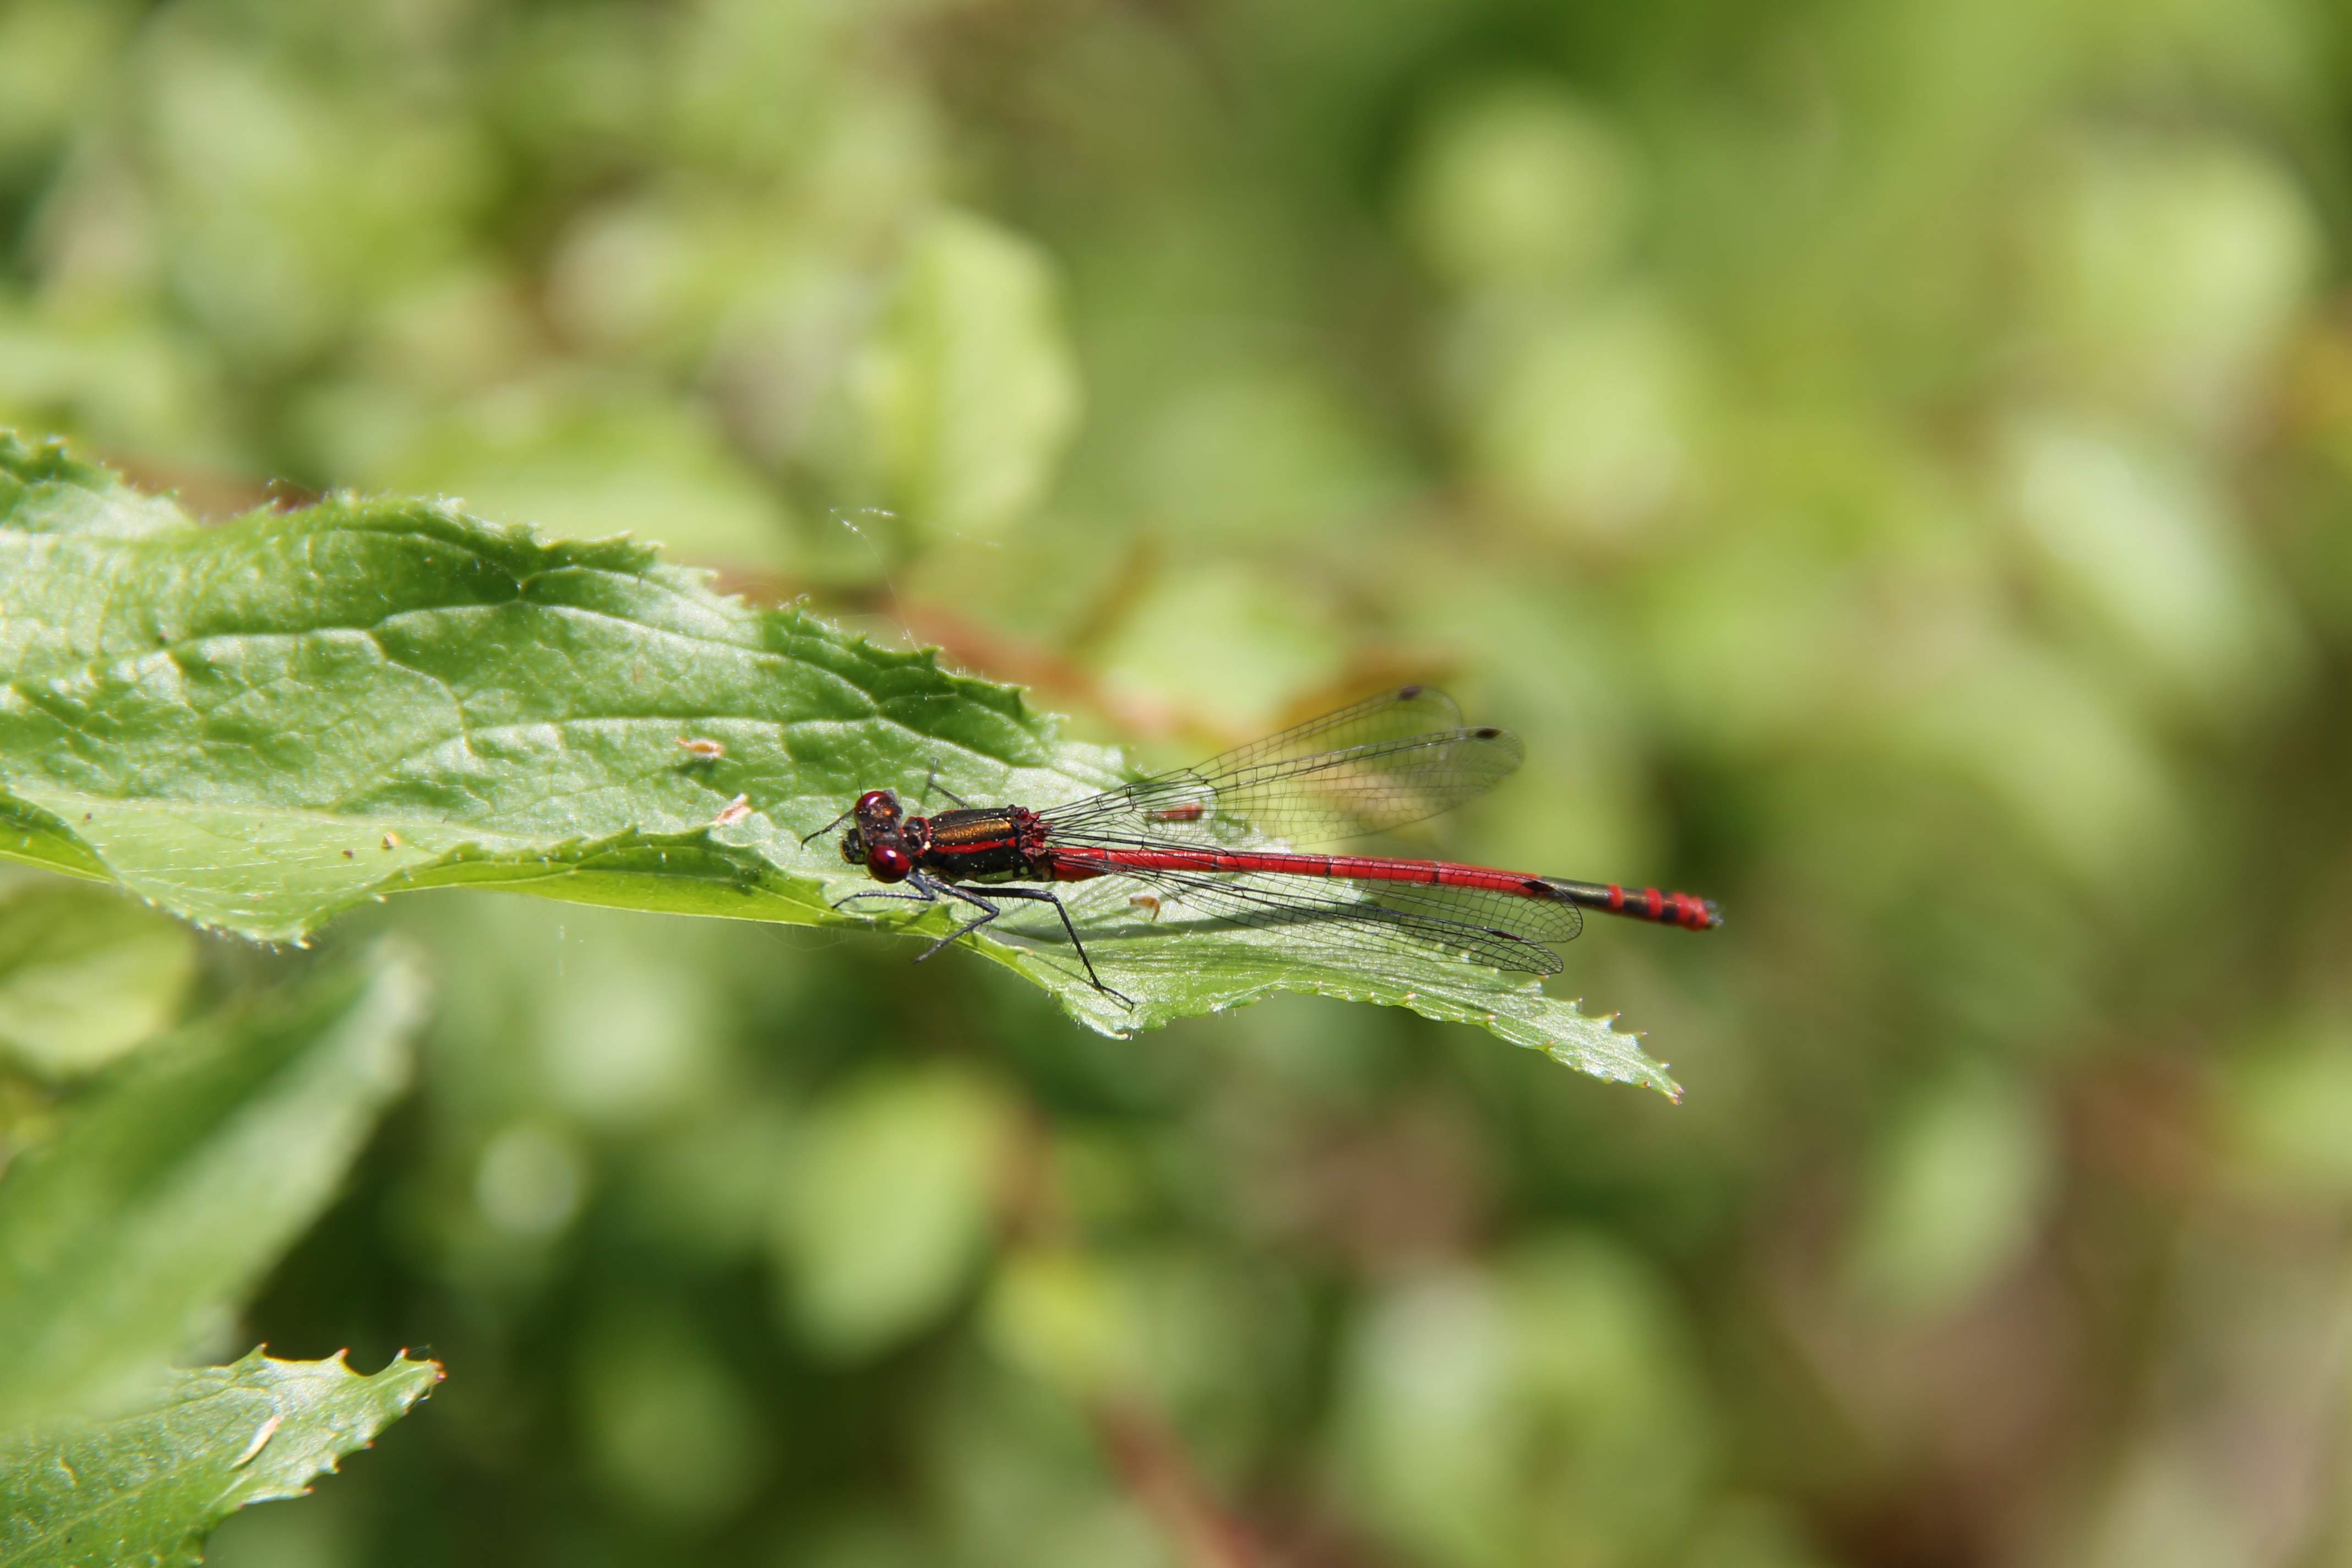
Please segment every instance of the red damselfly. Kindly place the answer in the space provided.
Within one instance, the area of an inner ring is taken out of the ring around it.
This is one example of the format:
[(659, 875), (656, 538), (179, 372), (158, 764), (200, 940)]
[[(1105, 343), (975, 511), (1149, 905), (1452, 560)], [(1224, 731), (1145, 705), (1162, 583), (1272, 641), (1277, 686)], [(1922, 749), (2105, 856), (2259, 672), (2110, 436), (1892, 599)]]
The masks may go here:
[(1311, 853), (1284, 846), (1343, 840), (1433, 817), (1487, 791), (1518, 767), (1525, 752), (1516, 735), (1494, 727), (1465, 727), (1452, 700), (1427, 687), (1410, 686), (1339, 710), (1190, 768), (1160, 773), (1046, 811), (1009, 804), (908, 816), (892, 791), (873, 789), (803, 844), (848, 822), (838, 844), (843, 858), (895, 889), (856, 892), (836, 901), (958, 900), (980, 912), (931, 945), (918, 961), (1000, 918), (1003, 899), (1052, 905), (1096, 990), (1128, 1003), (1099, 978), (1065, 902), (1047, 885), (1118, 877), (1143, 887), (1129, 901), (1156, 919), (1170, 907), (1218, 924), (1283, 928), (1285, 943), (1328, 963), (1376, 973), (1382, 959), (1431, 952), (1507, 970), (1549, 974), (1561, 966), (1552, 948), (1579, 935), (1584, 909), (1700, 931), (1722, 923), (1716, 903), (1692, 895), (1419, 858)]

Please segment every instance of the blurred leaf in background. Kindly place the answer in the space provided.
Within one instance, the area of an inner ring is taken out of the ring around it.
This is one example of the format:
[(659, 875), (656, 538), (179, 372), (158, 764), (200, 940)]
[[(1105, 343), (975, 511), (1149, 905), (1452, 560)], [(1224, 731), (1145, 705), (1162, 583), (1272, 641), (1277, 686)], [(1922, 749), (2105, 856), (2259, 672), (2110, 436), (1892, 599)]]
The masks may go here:
[(874, 488), (920, 530), (999, 540), (1042, 501), (1078, 416), (1078, 382), (1056, 310), (1051, 265), (1033, 243), (972, 216), (946, 212), (931, 219), (916, 239), (878, 330), (850, 369), (850, 392), (873, 450)]
[(1010, 1152), (1007, 1114), (987, 1085), (949, 1071), (933, 1070), (895, 1080), (880, 1079), (845, 1086), (814, 1111), (801, 1131), (778, 1197), (776, 1247), (796, 1328), (820, 1352), (854, 1359), (885, 1347), (935, 1321), (967, 1279), (989, 1238), (994, 1187)]
[(47, 1080), (65, 1080), (87, 1075), (162, 1031), (178, 1017), (195, 973), (195, 939), (184, 926), (110, 891), (12, 870), (0, 884), (0, 1045), (26, 1072)]
[(404, 968), (391, 964), (317, 983), (307, 994), (251, 1016), (212, 1019), (184, 1039), (163, 1041), (72, 1107), (53, 1138), (11, 1162), (0, 1196), (0, 1426), (73, 1411), (106, 1398), (215, 1326), (323, 1206), (383, 1107), (407, 1079), (406, 1037), (419, 1021), (418, 980)]

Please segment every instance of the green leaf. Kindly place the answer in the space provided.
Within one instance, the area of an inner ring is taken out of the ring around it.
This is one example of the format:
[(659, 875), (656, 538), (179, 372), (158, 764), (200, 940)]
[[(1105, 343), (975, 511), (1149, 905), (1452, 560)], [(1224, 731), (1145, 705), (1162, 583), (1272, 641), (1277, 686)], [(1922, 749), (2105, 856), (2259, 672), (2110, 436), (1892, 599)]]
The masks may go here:
[(186, 1347), (194, 1334), (216, 1324), (326, 1204), (380, 1111), (408, 1077), (407, 1037), (421, 1015), (421, 986), (402, 963), (383, 960), (373, 969), (335, 972), (259, 1010), (218, 1016), (142, 1052), (72, 1109), (56, 1136), (13, 1163), (0, 1181), (0, 1428), (103, 1400)]
[[(60, 451), (0, 439), (0, 786), (15, 803), (0, 852), (67, 869), (100, 869), (177, 914), (259, 939), (298, 941), (341, 910), (396, 890), (483, 885), (629, 908), (810, 923), (900, 924), (934, 937), (957, 925), (949, 909), (835, 911), (829, 900), (874, 887), (824, 839), (801, 845), (867, 787), (920, 793), (935, 763), (940, 784), (969, 799), (1055, 803), (1125, 777), (1115, 753), (1063, 741), (1012, 689), (941, 671), (933, 654), (879, 649), (797, 609), (747, 606), (628, 540), (562, 541), (472, 518), (449, 503), (347, 498), (201, 530)], [(1070, 894), (1098, 967), (1132, 1009), (1090, 987), (1047, 910), (1010, 913), (976, 949), (1053, 991), (1074, 1018), (1117, 1035), (1294, 990), (1408, 1006), (1433, 1018), (1474, 1023), (1596, 1076), (1674, 1089), (1635, 1041), (1525, 981), (1437, 958), (1397, 962), (1379, 976), (1302, 962), (1274, 931), (1160, 930), (1099, 882)], [(680, 741), (717, 742), (723, 755), (699, 757)]]
[(200, 1562), (203, 1541), (227, 1515), (250, 1503), (302, 1495), (314, 1477), (335, 1469), (337, 1458), (364, 1446), (429, 1392), (442, 1374), (435, 1362), (401, 1357), (373, 1375), (357, 1374), (341, 1358), (311, 1363), (271, 1360), (257, 1350), (230, 1366), (173, 1372), (135, 1406), (103, 1420), (67, 1420), (0, 1438), (0, 1563), (14, 1568), (129, 1563), (190, 1564)]
[(185, 926), (106, 889), (21, 873), (0, 877), (0, 1053), (46, 1079), (69, 1079), (92, 1071), (166, 1027), (178, 1015), (194, 970), (194, 938)]

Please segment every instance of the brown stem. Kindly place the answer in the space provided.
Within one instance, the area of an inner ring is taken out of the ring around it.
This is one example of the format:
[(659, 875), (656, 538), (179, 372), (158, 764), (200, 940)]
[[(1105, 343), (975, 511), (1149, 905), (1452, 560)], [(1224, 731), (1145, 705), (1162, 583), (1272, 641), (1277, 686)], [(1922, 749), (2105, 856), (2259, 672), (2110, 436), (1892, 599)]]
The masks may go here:
[(1224, 1511), (1193, 1468), (1179, 1443), (1154, 1414), (1131, 1401), (1103, 1395), (1090, 1402), (1087, 1413), (1113, 1468), (1132, 1500), (1167, 1532), (1192, 1568), (1257, 1568), (1270, 1560), (1260, 1543), (1241, 1521)]

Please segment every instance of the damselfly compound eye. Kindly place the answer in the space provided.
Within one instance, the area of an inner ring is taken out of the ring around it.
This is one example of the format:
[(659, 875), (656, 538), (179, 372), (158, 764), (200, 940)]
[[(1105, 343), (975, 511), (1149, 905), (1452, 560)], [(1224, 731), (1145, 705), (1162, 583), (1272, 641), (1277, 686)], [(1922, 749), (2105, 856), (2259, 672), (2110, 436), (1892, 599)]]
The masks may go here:
[(877, 880), (893, 883), (905, 879), (914, 869), (914, 858), (904, 850), (894, 846), (882, 845), (874, 847), (867, 854), (866, 865), (870, 874)]

